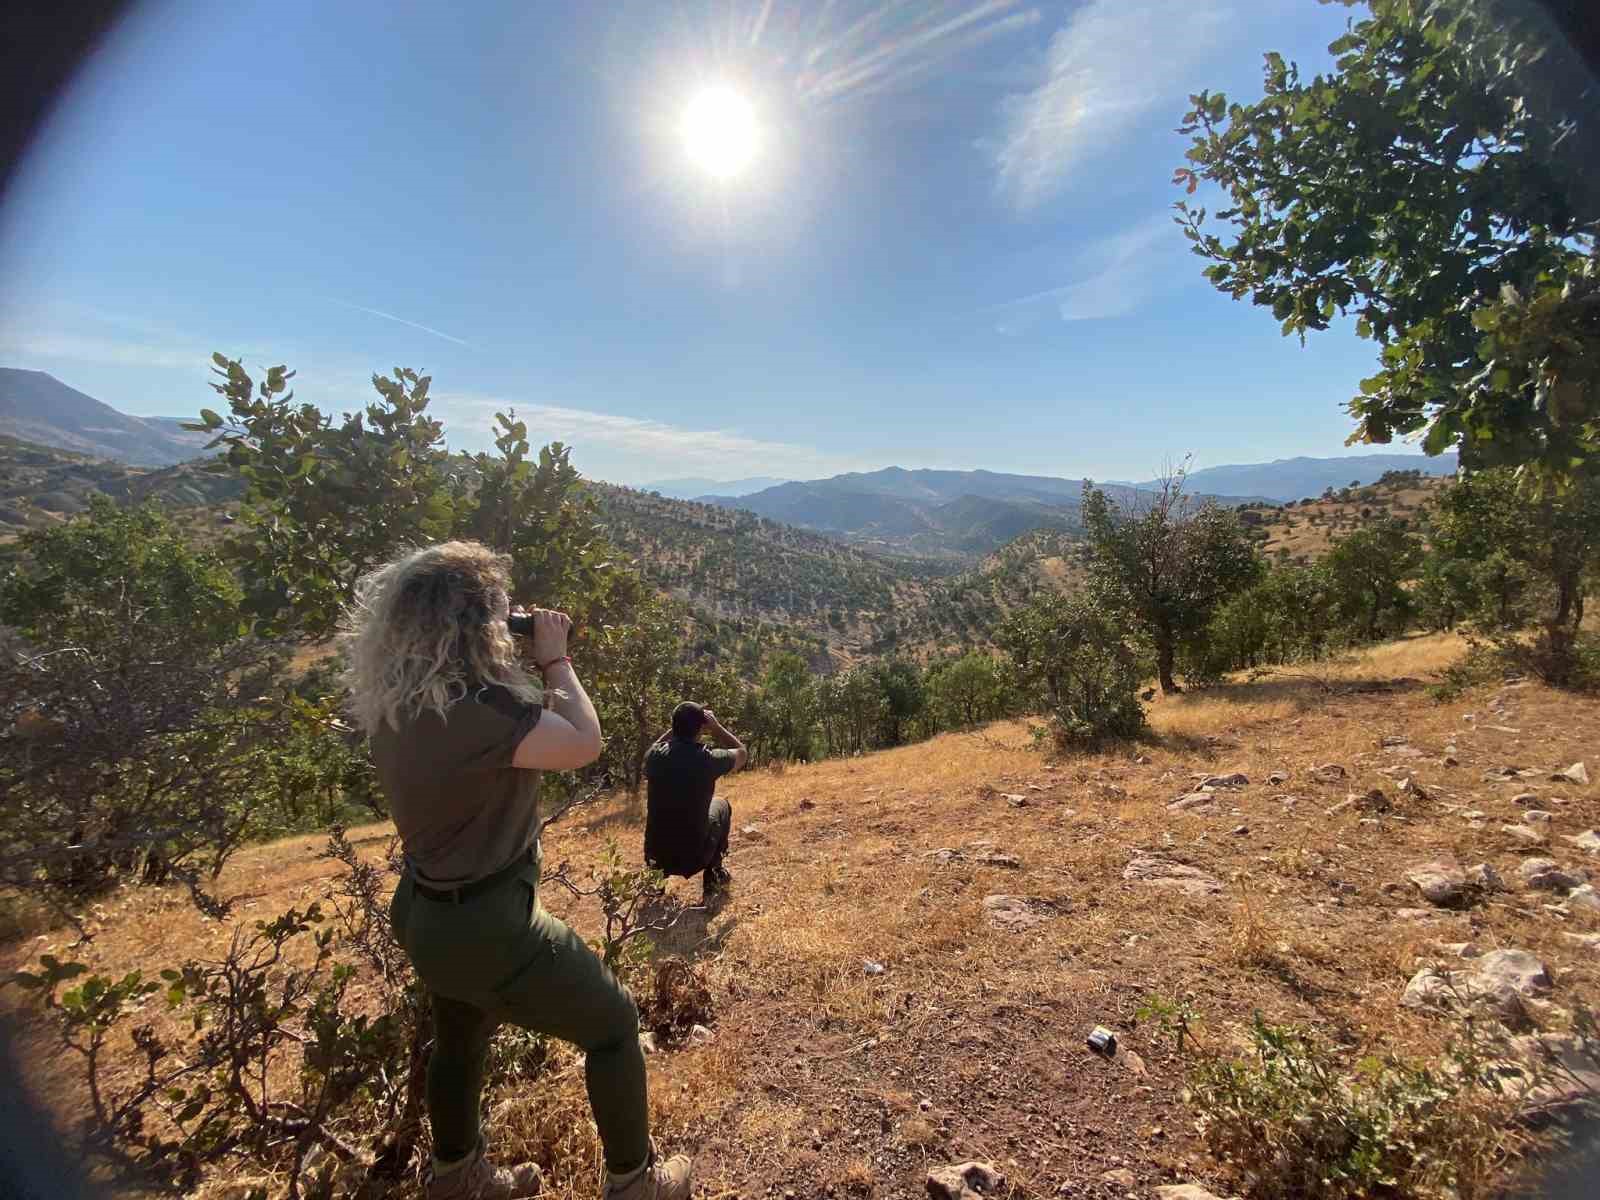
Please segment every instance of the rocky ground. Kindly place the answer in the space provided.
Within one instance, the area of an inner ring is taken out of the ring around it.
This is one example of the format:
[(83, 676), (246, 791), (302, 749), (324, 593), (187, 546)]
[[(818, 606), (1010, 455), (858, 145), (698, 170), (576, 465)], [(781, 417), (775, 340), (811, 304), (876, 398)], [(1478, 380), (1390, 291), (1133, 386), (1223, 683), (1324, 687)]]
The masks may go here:
[[(722, 788), (735, 806), (733, 895), (711, 912), (695, 908), (699, 885), (674, 880), (669, 896), (688, 905), (658, 951), (688, 960), (709, 987), (712, 1006), (689, 1037), (659, 1037), (650, 1061), (653, 1110), (664, 1144), (695, 1153), (699, 1197), (906, 1197), (996, 1190), (1029, 1196), (1189, 1198), (1238, 1193), (1243, 1181), (1205, 1150), (1183, 1094), (1190, 1061), (1166, 1031), (1134, 1015), (1151, 996), (1194, 1008), (1207, 1046), (1226, 1050), (1255, 1012), (1314, 1030), (1352, 1063), (1370, 1052), (1436, 1056), (1456, 1005), (1489, 1004), (1526, 1037), (1563, 1037), (1579, 1003), (1600, 1000), (1600, 795), (1600, 703), (1517, 680), (1437, 703), (1424, 688), (1430, 674), (1460, 652), (1459, 642), (1434, 638), (1398, 643), (1337, 666), (1156, 701), (1151, 741), (1104, 754), (1054, 759), (1036, 748), (1024, 723), (1007, 723), (871, 756), (728, 779)], [(579, 1073), (572, 1065), (491, 1099), (497, 1153), (545, 1159), (553, 1195), (594, 1195), (596, 1174)], [(108, 969), (215, 948), (226, 935), (174, 897), (128, 896), (99, 913), (91, 956)], [(222, 880), (252, 916), (316, 896), (332, 870), (308, 840), (255, 849), (237, 858)], [(642, 833), (638, 810), (621, 799), (569, 816), (548, 832), (546, 863), (593, 864), (609, 837), (637, 856)], [(73, 1086), (40, 1060), (32, 1078), (59, 1105), (69, 1104)], [(596, 914), (553, 890), (546, 903), (590, 933)], [(1115, 1054), (1095, 1055), (1085, 1039), (1099, 1025), (1116, 1036)], [(49, 936), (8, 951), (11, 966), (64, 939)]]

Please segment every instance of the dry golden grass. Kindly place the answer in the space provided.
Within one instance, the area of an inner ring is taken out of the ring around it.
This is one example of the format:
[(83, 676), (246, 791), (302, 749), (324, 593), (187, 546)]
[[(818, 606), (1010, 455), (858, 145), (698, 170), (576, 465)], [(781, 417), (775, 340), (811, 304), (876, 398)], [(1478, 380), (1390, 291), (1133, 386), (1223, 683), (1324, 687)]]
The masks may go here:
[[(1396, 1006), (1407, 977), (1446, 942), (1527, 947), (1551, 966), (1557, 1006), (1600, 999), (1600, 964), (1560, 933), (1600, 927), (1600, 921), (1552, 914), (1540, 898), (1514, 892), (1468, 911), (1404, 920), (1396, 911), (1423, 904), (1402, 882), (1407, 865), (1442, 855), (1493, 864), (1510, 880), (1526, 850), (1497, 830), (1519, 812), (1511, 796), (1531, 788), (1556, 815), (1547, 854), (1574, 865), (1583, 859), (1559, 837), (1600, 825), (1597, 788), (1483, 781), (1485, 770), (1510, 764), (1548, 769), (1587, 757), (1596, 772), (1600, 703), (1531, 685), (1487, 688), (1439, 705), (1424, 692), (1426, 678), (1461, 650), (1452, 638), (1415, 638), (1316, 667), (1155, 701), (1149, 741), (1104, 753), (1051, 759), (1036, 749), (1025, 722), (1008, 722), (882, 753), (730, 778), (721, 789), (733, 803), (735, 892), (717, 911), (691, 913), (659, 941), (659, 954), (689, 960), (714, 997), (713, 1039), (649, 1058), (656, 1131), (669, 1148), (695, 1151), (700, 1196), (918, 1195), (929, 1163), (991, 1158), (1028, 1194), (1051, 1195), (1063, 1184), (1093, 1193), (1104, 1170), (1126, 1164), (1144, 1186), (1182, 1179), (1233, 1185), (1204, 1155), (1181, 1097), (1187, 1065), (1167, 1037), (1133, 1018), (1146, 996), (1190, 997), (1215, 1044), (1232, 1045), (1253, 1011), (1313, 1027), (1355, 1056), (1375, 1048), (1426, 1056), (1444, 1037), (1438, 1022)], [(496, 1152), (535, 1155), (549, 1167), (552, 1196), (594, 1196), (600, 1163), (575, 1055), (563, 1051), (550, 1073), (490, 1097)], [(217, 950), (227, 931), (198, 917), (179, 894), (119, 895), (95, 918), (91, 960), (111, 970)], [(220, 880), (252, 919), (316, 897), (333, 873), (310, 838), (241, 853)], [(594, 864), (610, 836), (635, 855), (643, 833), (638, 806), (621, 797), (572, 814), (547, 831), (546, 861)], [(1222, 895), (1194, 899), (1123, 880), (1123, 867), (1140, 852), (1199, 866), (1226, 885)], [(1171, 813), (1165, 805), (1206, 773), (1235, 771), (1251, 780), (1199, 812)], [(1026, 898), (1041, 922), (1018, 932), (991, 925), (982, 902), (996, 893)], [(77, 1093), (40, 1051), (31, 1078), (65, 1111)], [(1097, 1023), (1115, 1029), (1126, 1052), (1107, 1063), (1086, 1052), (1082, 1037)], [(1395, 802), (1394, 812), (1373, 818), (1335, 804), (1378, 787)], [(585, 932), (596, 933), (598, 913), (555, 893), (546, 902)], [(10, 948), (13, 967), (64, 939), (57, 933)], [(1319, 783), (1310, 768), (1334, 761), (1349, 778)], [(675, 880), (670, 893), (694, 902), (699, 882)], [(1426, 798), (1400, 797), (1397, 784), (1413, 776)], [(987, 850), (1016, 856), (1017, 868), (983, 862)], [(1458, 815), (1469, 807), (1489, 814), (1479, 828)], [(386, 830), (361, 831), (376, 854)]]

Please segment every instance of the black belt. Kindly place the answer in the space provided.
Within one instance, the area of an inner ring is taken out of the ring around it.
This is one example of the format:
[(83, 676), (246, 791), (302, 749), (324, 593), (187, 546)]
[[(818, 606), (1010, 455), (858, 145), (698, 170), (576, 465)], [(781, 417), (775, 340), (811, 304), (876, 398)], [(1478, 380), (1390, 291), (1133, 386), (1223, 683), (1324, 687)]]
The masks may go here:
[(410, 872), (414, 890), (425, 898), (436, 901), (459, 904), (494, 889), (535, 861), (531, 847), (504, 867), (489, 876), (452, 888), (441, 889), (428, 886), (421, 882), (414, 871)]

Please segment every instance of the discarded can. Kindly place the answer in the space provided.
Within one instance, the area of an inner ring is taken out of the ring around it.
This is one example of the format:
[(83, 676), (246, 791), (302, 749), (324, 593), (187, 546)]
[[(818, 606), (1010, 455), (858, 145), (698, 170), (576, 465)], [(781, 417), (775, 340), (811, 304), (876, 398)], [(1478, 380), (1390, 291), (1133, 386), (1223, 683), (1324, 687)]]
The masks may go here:
[(1108, 1058), (1115, 1054), (1117, 1042), (1115, 1034), (1111, 1031), (1102, 1026), (1096, 1026), (1087, 1036), (1086, 1043), (1089, 1049), (1097, 1054)]

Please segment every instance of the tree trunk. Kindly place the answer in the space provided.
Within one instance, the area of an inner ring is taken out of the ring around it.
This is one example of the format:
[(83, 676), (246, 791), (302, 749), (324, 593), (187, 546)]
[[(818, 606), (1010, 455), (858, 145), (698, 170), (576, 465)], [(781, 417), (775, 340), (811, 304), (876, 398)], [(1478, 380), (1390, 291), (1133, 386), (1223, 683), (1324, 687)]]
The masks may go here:
[(1159, 683), (1163, 694), (1176, 694), (1179, 690), (1173, 676), (1175, 653), (1174, 641), (1170, 633), (1159, 631), (1157, 637), (1157, 659)]

